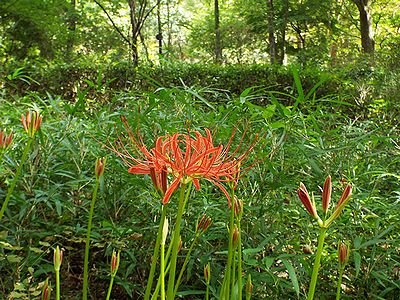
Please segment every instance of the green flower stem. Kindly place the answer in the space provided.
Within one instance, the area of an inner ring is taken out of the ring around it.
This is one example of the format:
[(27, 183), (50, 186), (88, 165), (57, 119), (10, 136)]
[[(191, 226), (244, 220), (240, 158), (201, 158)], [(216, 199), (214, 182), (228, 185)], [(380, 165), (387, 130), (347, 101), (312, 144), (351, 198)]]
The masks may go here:
[(9, 188), (4, 202), (1, 208), (0, 213), (0, 222), (2, 218), (7, 207), (9, 201), (13, 192), (15, 187), (18, 180), (24, 164), (28, 156), (29, 151), (34, 138), (28, 137), (28, 140), (25, 148), (21, 158), (20, 163), (17, 169), (14, 177)]
[(109, 286), (107, 295), (106, 300), (109, 300), (111, 295), (112, 288), (114, 280), (114, 277), (116, 277), (111, 275), (110, 283)]
[(165, 205), (162, 205), (160, 222), (157, 235), (156, 243), (152, 259), (151, 267), (149, 275), (146, 289), (144, 297), (145, 300), (149, 300), (153, 281), (159, 252), (161, 241), (164, 222), (166, 215), (166, 209)]
[(96, 182), (92, 197), (88, 223), (87, 231), (85, 248), (84, 265), (83, 286), (83, 291), (82, 298), (83, 300), (87, 300), (88, 286), (88, 271), (89, 257), (90, 239), (92, 223), (93, 216), (96, 198), (97, 198), (97, 194), (99, 186), (99, 179), (96, 179)]
[(238, 220), (237, 224), (239, 236), (238, 234), (238, 280), (238, 299), (242, 299), (242, 257), (242, 252), (241, 233), (241, 227), (240, 220)]
[(345, 268), (340, 268), (339, 272), (339, 276), (337, 286), (336, 300), (339, 300), (341, 295), (341, 288), (342, 280), (344, 269)]
[(176, 267), (180, 237), (180, 228), (182, 216), (184, 211), (185, 198), (185, 194), (186, 184), (181, 182), (181, 189), (179, 199), (178, 210), (175, 223), (175, 227), (173, 235), (173, 243), (171, 261), (171, 267), (169, 273), (168, 283), (167, 300), (173, 300), (175, 295), (174, 294), (175, 281)]
[(318, 241), (318, 246), (316, 255), (314, 263), (312, 275), (309, 289), (308, 293), (307, 300), (311, 300), (314, 299), (314, 296), (318, 275), (320, 265), (322, 254), (327, 228), (323, 227), (320, 228), (320, 229)]
[(235, 299), (235, 289), (236, 271), (236, 249), (233, 254), (232, 268), (231, 281), (231, 294), (230, 299)]
[(231, 272), (233, 256), (234, 251), (233, 247), (233, 243), (234, 221), (234, 193), (232, 193), (231, 200), (230, 220), (229, 229), (228, 253), (228, 258), (225, 277), (224, 278), (222, 290), (222, 297), (220, 297), (221, 300), (226, 299), (224, 300), (229, 300), (230, 298), (230, 290)]
[(209, 286), (210, 286), (208, 282), (206, 282), (206, 291), (205, 300), (209, 300)]
[(177, 280), (175, 285), (174, 294), (176, 294), (182, 278), (187, 265), (189, 261), (190, 256), (192, 251), (193, 250), (199, 236), (199, 235), (200, 234), (196, 233), (195, 237), (191, 245), (185, 258), (185, 260), (181, 269)]
[[(151, 298), (151, 300), (155, 300), (159, 298), (158, 297), (161, 285), (161, 273), (160, 276), (159, 276), (155, 290)], [(170, 263), (169, 263), (166, 268), (164, 274), (165, 272), (164, 277), (168, 274), (170, 267)], [(165, 259), (167, 262), (168, 255), (168, 253)]]
[(59, 270), (55, 270), (56, 276), (56, 300), (60, 300), (60, 272)]
[(165, 263), (164, 259), (165, 255), (165, 246), (162, 242), (161, 247), (161, 257), (160, 268), (161, 286), (161, 300), (165, 300), (165, 273), (164, 275), (165, 269)]

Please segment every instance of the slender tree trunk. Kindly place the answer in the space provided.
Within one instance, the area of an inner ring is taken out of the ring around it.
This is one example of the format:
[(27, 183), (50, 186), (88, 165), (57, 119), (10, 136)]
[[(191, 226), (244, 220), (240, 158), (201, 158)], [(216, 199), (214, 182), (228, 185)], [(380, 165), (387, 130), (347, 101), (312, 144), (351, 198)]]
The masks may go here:
[(138, 37), (137, 33), (139, 32), (138, 27), (135, 16), (136, 10), (136, 0), (128, 0), (129, 5), (130, 9), (131, 32), (132, 35), (131, 40), (132, 61), (134, 66), (137, 66), (139, 61), (138, 50)]
[(371, 9), (369, 5), (369, 0), (352, 0), (356, 5), (359, 11), (360, 19), (361, 42), (363, 52), (368, 53), (374, 53), (375, 46), (374, 35), (372, 27)]
[(169, 52), (171, 50), (172, 38), (172, 25), (170, 19), (171, 14), (170, 11), (170, 1), (168, 0), (166, 1), (167, 11), (167, 22), (168, 26), (167, 27), (168, 31), (167, 44), (167, 48)]
[(70, 0), (70, 4), (67, 10), (68, 16), (68, 37), (66, 43), (66, 60), (70, 60), (71, 58), (74, 46), (75, 37), (76, 25), (77, 21), (76, 16), (76, 5), (77, 0)]
[(219, 2), (218, 0), (214, 0), (214, 9), (215, 29), (215, 63), (219, 64), (222, 63), (222, 50), (221, 43), (220, 24), (220, 19)]
[(267, 0), (268, 12), (268, 27), (269, 45), (270, 63), (273, 64), (276, 62), (276, 45), (274, 29), (275, 29), (274, 22), (274, 9), (273, 0)]
[(279, 43), (279, 50), (277, 56), (277, 60), (278, 64), (283, 65), (284, 59), (285, 61), (286, 49), (286, 29), (288, 21), (289, 1), (287, 0), (283, 0), (283, 4), (282, 19), (280, 31)]
[(161, 2), (160, 0), (157, 4), (157, 17), (158, 33), (156, 37), (158, 41), (159, 54), (162, 55), (163, 53), (163, 36), (162, 31), (161, 14)]

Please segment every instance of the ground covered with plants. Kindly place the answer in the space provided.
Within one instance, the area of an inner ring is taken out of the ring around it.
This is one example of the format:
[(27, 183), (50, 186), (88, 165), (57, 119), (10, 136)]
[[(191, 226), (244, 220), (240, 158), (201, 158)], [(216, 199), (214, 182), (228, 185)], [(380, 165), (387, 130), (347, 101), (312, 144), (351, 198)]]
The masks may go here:
[[(307, 298), (315, 258), (320, 251), (321, 265), (317, 278), (315, 299), (335, 299), (339, 273), (343, 273), (341, 288), (342, 299), (396, 299), (400, 289), (400, 176), (399, 106), (394, 94), (384, 87), (396, 88), (373, 72), (357, 81), (340, 79), (331, 73), (309, 81), (311, 72), (294, 66), (285, 68), (286, 79), (260, 85), (248, 85), (237, 91), (218, 86), (161, 81), (154, 73), (141, 74), (141, 85), (146, 78), (146, 88), (111, 86), (118, 81), (96, 68), (97, 78), (87, 79), (75, 87), (72, 94), (51, 90), (51, 80), (46, 90), (37, 90), (32, 78), (21, 70), (8, 78), (1, 93), (1, 126), (0, 205), (9, 200), (0, 221), (0, 298), (5, 299), (41, 299), (46, 279), (51, 283), (52, 297), (57, 294), (54, 264), (59, 265), (61, 299), (81, 299), (85, 274), (85, 250), (89, 217), (92, 219), (87, 266), (88, 299), (106, 299), (111, 276), (114, 281), (110, 299), (143, 299), (151, 270), (151, 264), (163, 211), (169, 221), (168, 232), (160, 237), (165, 241), (165, 261), (157, 260), (151, 294), (155, 292), (160, 269), (165, 270), (165, 292), (168, 297), (173, 262), (176, 258), (176, 283), (180, 268), (185, 267), (176, 296), (185, 299), (239, 299), (238, 293), (249, 299), (249, 276), (252, 284), (251, 299), (288, 299)], [(327, 229), (324, 246), (318, 251), (319, 224), (336, 211), (338, 201), (346, 201), (342, 211)], [(152, 149), (161, 135), (164, 148), (156, 155), (157, 167), (143, 149)], [(180, 234), (176, 234), (176, 220), (183, 195), (188, 198), (180, 223)], [(339, 250), (341, 242), (347, 245), (348, 256), (344, 269)], [(189, 157), (192, 169), (180, 167), (179, 157)], [(327, 206), (328, 176), (331, 175), (331, 205)], [(350, 199), (340, 198), (347, 185), (352, 187)], [(197, 159), (188, 149), (207, 151)], [(186, 188), (186, 194), (179, 192), (184, 186), (197, 185), (201, 188)], [(222, 155), (209, 145), (214, 146), (223, 145)], [(229, 263), (232, 268), (228, 284), (226, 277)], [(308, 195), (300, 187), (301, 182), (307, 187)], [(218, 154), (222, 163), (215, 167)], [(180, 132), (174, 145), (173, 135)], [(164, 163), (172, 159), (176, 165)]]

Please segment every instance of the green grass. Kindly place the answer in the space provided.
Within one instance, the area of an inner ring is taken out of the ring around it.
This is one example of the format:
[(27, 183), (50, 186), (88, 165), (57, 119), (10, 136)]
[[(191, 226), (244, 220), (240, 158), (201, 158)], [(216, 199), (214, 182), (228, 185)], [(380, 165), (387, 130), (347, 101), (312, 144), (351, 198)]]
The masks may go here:
[[(234, 127), (238, 130), (233, 143), (238, 144), (242, 131), (247, 130), (247, 137), (260, 132), (265, 133), (249, 160), (255, 166), (242, 177), (237, 193), (245, 202), (242, 230), (244, 272), (252, 275), (254, 299), (304, 298), (307, 293), (314, 256), (303, 252), (306, 246), (315, 254), (318, 229), (303, 208), (295, 192), (301, 180), (310, 191), (315, 191), (316, 203), (320, 205), (320, 189), (327, 175), (331, 174), (333, 181), (333, 202), (337, 201), (342, 190), (342, 179), (354, 184), (353, 197), (345, 211), (328, 231), (316, 293), (318, 299), (334, 298), (337, 275), (337, 245), (340, 240), (351, 240), (353, 249), (343, 280), (343, 299), (394, 299), (400, 290), (400, 226), (400, 148), (399, 129), (385, 106), (374, 105), (360, 108), (341, 95), (319, 98), (303, 88), (296, 78), (293, 91), (268, 91), (254, 87), (233, 98), (218, 90), (182, 87), (160, 88), (153, 92), (110, 92), (110, 100), (98, 103), (82, 94), (76, 103), (50, 95), (3, 96), (0, 114), (1, 128), (12, 128), (15, 133), (14, 142), (4, 157), (0, 172), (0, 202), (4, 199), (24, 144), (23, 130), (19, 120), (20, 114), (31, 108), (39, 108), (44, 116), (43, 124), (0, 226), (0, 299), (12, 294), (18, 299), (37, 299), (38, 285), (49, 275), (54, 286), (54, 275), (52, 271), (52, 248), (59, 244), (65, 250), (61, 274), (62, 282), (61, 293), (69, 299), (79, 299), (82, 285), (84, 243), (90, 199), (94, 181), (94, 163), (97, 157), (107, 156), (107, 164), (93, 219), (91, 258), (89, 264), (89, 294), (95, 299), (105, 298), (108, 285), (110, 257), (113, 249), (121, 249), (121, 262), (114, 284), (113, 296), (120, 299), (142, 297), (158, 225), (159, 200), (149, 177), (128, 174), (126, 166), (104, 146), (115, 141), (117, 134), (123, 131), (119, 116), (126, 115), (134, 129), (140, 132), (146, 145), (151, 148), (157, 136), (178, 131), (212, 129), (217, 143), (226, 143)], [(207, 233), (200, 238), (181, 284), (180, 292), (188, 299), (202, 299), (205, 288), (202, 268), (211, 260), (210, 296), (217, 297), (222, 280), (227, 246), (226, 223), (229, 214), (223, 193), (203, 181), (200, 191), (194, 191), (184, 216), (182, 237), (185, 251), (194, 235), (196, 221), (204, 211), (213, 218), (213, 224)], [(168, 209), (170, 215), (176, 208), (176, 195)]]

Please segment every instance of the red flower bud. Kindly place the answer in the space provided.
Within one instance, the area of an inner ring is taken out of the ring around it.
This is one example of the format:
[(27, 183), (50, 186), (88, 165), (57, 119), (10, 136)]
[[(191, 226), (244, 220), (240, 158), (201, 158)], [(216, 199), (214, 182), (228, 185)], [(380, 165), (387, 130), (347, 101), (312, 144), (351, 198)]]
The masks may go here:
[(323, 212), (326, 214), (329, 208), (331, 198), (332, 184), (331, 180), (331, 176), (328, 176), (325, 181), (323, 189), (322, 200), (322, 204)]
[(5, 131), (0, 131), (0, 151), (5, 150), (9, 147), (12, 141), (13, 135), (12, 131), (9, 135), (6, 135)]
[(307, 190), (304, 184), (302, 183), (300, 183), (300, 185), (297, 191), (298, 196), (306, 209), (312, 217), (318, 219), (318, 214), (317, 214), (315, 205), (312, 202), (310, 198)]
[(29, 137), (33, 137), (38, 130), (39, 130), (42, 120), (42, 116), (36, 111), (32, 111), (34, 112), (27, 112), (25, 117), (22, 113), (21, 117), (21, 121), (23, 125), (24, 129), (27, 133)]
[(99, 158), (96, 160), (95, 167), (95, 174), (97, 181), (104, 173), (105, 165), (106, 161), (106, 158)]
[(114, 249), (113, 251), (111, 261), (111, 276), (115, 276), (118, 270), (119, 265), (120, 261), (120, 252), (119, 250), (117, 254)]
[(349, 254), (350, 254), (348, 247), (349, 246), (342, 242), (341, 242), (338, 248), (338, 254), (339, 266), (343, 268), (346, 264), (349, 258)]
[(42, 298), (40, 299), (45, 300), (50, 300), (51, 288), (49, 285), (48, 281), (49, 279), (47, 278), (43, 286), (42, 293)]

